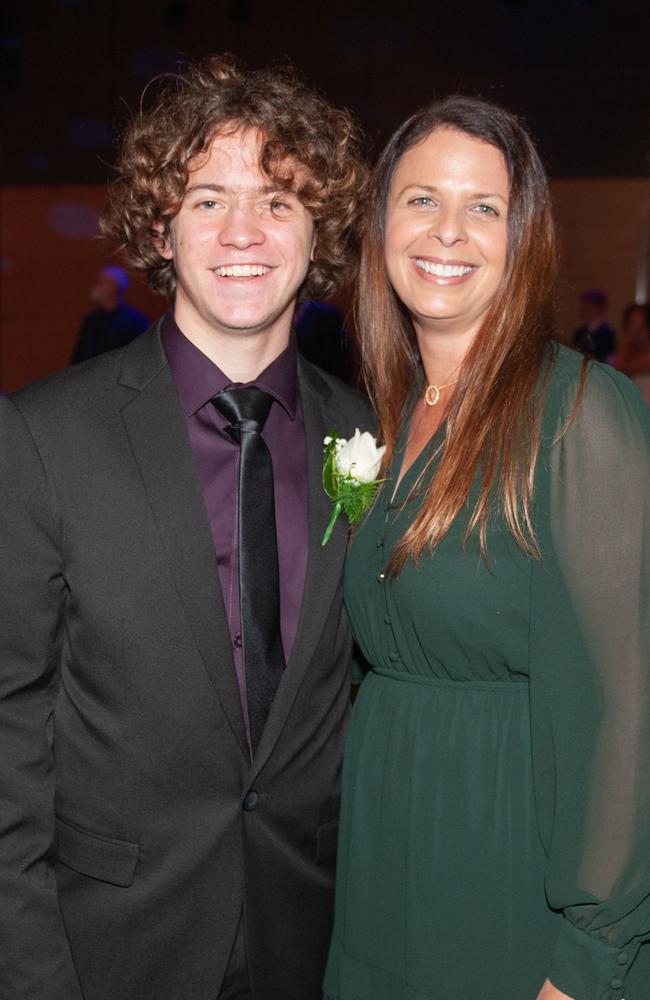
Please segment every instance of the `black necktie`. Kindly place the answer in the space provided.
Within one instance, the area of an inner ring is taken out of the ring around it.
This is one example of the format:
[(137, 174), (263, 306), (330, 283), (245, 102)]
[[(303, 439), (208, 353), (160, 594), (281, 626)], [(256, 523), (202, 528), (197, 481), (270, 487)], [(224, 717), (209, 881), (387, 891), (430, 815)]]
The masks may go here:
[(213, 403), (230, 422), (227, 432), (240, 444), (239, 511), (239, 576), (242, 638), (250, 732), (253, 753), (257, 748), (285, 663), (281, 640), (279, 604), (279, 581), (272, 463), (270, 453), (260, 434), (274, 398), (260, 389), (253, 386), (226, 390), (214, 397)]

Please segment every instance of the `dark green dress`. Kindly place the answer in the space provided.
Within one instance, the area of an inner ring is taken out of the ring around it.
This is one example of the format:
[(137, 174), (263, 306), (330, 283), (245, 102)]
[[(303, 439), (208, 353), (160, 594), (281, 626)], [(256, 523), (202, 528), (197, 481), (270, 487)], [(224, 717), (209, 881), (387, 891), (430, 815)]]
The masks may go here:
[(345, 757), (335, 923), (324, 996), (345, 1000), (534, 1000), (546, 977), (575, 1000), (648, 1000), (650, 993), (650, 931), (650, 419), (634, 385), (607, 366), (590, 364), (583, 403), (564, 437), (553, 443), (573, 408), (582, 360), (570, 350), (559, 348), (544, 408), (543, 442), (537, 466), (535, 524), (543, 559), (528, 559), (497, 519), (489, 535), (489, 567), (480, 557), (477, 538), (462, 548), (467, 519), (460, 516), (434, 555), (406, 565), (396, 582), (381, 576), (389, 554), (415, 514), (418, 500), (402, 505), (438, 438), (433, 441), (403, 478), (392, 504), (390, 481), (352, 543), (346, 573), (346, 605), (356, 639), (370, 667), (355, 704)]

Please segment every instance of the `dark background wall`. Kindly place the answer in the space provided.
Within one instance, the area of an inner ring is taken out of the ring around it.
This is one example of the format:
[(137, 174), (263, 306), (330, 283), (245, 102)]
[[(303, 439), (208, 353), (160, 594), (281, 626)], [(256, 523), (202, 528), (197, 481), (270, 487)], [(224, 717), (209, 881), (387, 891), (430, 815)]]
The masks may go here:
[[(650, 193), (650, 117), (649, 4), (640, 0), (455, 0), (300, 3), (272, 4), (249, 0), (5, 0), (0, 50), (3, 95), (4, 155), (2, 173), (2, 331), (0, 335), (0, 388), (7, 388), (65, 364), (95, 268), (109, 252), (96, 238), (96, 221), (114, 153), (116, 136), (138, 104), (144, 84), (157, 73), (172, 72), (187, 61), (212, 52), (230, 51), (254, 67), (289, 60), (308, 81), (336, 103), (351, 107), (367, 132), (370, 154), (380, 147), (397, 123), (418, 106), (451, 91), (476, 93), (504, 104), (528, 120), (552, 176), (564, 183), (558, 206), (568, 252), (563, 293), (569, 326), (573, 321), (571, 306), (582, 281), (611, 287), (614, 312), (632, 297), (646, 202)], [(165, 307), (136, 283), (130, 298), (153, 313)]]
[(383, 140), (406, 114), (434, 97), (455, 90), (481, 93), (523, 113), (541, 142), (551, 172), (559, 176), (639, 176), (650, 169), (650, 13), (646, 0), (441, 0), (358, 3), (342, 0), (272, 3), (259, 0), (5, 0), (1, 60), (5, 91), (4, 114), (8, 133), (4, 169), (4, 183), (101, 183), (107, 176), (115, 130), (137, 104), (143, 86), (155, 73), (173, 71), (185, 60), (213, 51), (231, 51), (255, 66), (286, 57), (333, 101), (348, 105), (358, 114), (372, 141)]

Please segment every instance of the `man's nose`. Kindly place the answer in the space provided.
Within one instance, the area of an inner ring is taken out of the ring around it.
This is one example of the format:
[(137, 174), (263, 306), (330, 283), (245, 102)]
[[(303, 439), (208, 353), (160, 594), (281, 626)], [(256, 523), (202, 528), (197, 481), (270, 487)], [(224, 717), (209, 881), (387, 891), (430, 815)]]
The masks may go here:
[(241, 206), (231, 206), (226, 213), (219, 234), (219, 242), (224, 246), (233, 246), (240, 250), (248, 247), (262, 244), (265, 239), (265, 234), (254, 210)]

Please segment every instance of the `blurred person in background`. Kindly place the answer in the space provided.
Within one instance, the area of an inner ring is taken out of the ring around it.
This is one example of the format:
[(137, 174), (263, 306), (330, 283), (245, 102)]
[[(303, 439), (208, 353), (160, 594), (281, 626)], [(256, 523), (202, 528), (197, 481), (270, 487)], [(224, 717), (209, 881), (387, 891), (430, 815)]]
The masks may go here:
[(126, 302), (125, 298), (129, 285), (129, 277), (120, 266), (107, 266), (100, 269), (90, 289), (90, 300), (96, 308), (83, 318), (75, 346), (71, 356), (71, 364), (81, 362), (127, 344), (149, 327), (150, 321), (146, 315)]
[(346, 329), (343, 315), (340, 309), (335, 305), (314, 300), (299, 303), (294, 317), (293, 324), (299, 351), (314, 364), (345, 382), (351, 383), (355, 370), (352, 344)]
[(623, 313), (622, 330), (618, 349), (612, 361), (615, 367), (630, 377), (640, 388), (648, 405), (650, 406), (650, 305), (632, 303), (626, 307)]
[(579, 300), (580, 326), (573, 332), (573, 345), (586, 356), (601, 361), (607, 361), (614, 352), (616, 347), (616, 333), (607, 320), (607, 312), (608, 300), (606, 293), (601, 289), (591, 289), (582, 293)]

